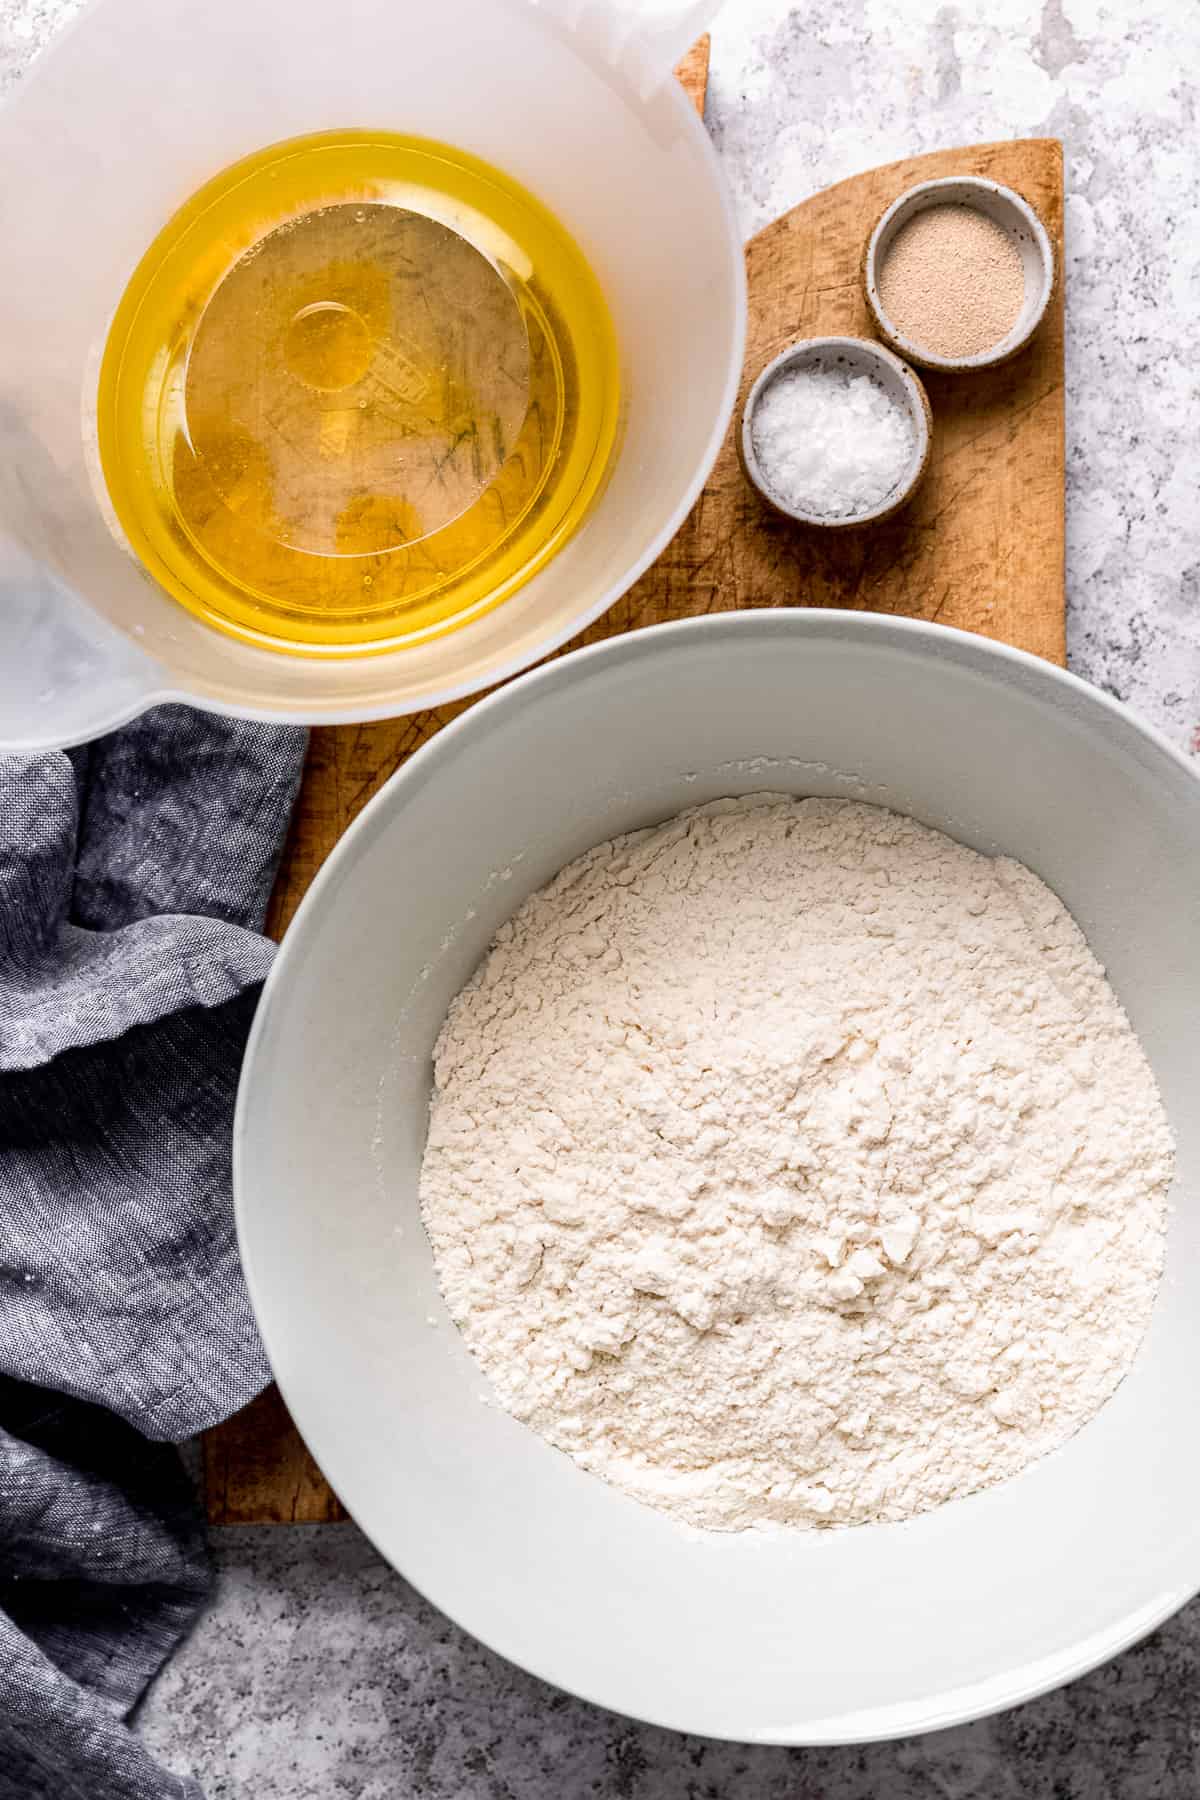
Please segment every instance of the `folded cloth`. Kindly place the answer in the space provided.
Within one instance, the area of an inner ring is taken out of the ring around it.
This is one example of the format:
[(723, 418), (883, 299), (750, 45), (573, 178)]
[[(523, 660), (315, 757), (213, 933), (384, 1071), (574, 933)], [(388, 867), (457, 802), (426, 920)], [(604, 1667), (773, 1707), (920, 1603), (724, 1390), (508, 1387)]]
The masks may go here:
[(82, 751), (0, 759), (0, 1800), (200, 1800), (196, 1784), (160, 1770), (125, 1724), (131, 1710), (206, 1598), (210, 1576), (196, 1500), (171, 1442), (187, 1438), (236, 1411), (264, 1385), (268, 1374), (240, 1273), (231, 1211), (229, 1138), (241, 1056), (272, 948), (259, 934), (303, 760), (304, 732), (218, 720), (166, 706)]

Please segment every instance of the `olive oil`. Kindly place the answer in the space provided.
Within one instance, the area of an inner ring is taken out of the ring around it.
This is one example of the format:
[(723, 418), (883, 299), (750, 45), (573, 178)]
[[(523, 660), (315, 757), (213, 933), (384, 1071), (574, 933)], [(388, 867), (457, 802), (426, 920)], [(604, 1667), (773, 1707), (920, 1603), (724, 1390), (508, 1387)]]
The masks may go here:
[(618, 428), (618, 347), (600, 286), (570, 235), (530, 193), (475, 158), (429, 140), (345, 130), (279, 143), (217, 175), (171, 219), (139, 264), (116, 311), (102, 362), (98, 395), (99, 456), (115, 514), (132, 549), (170, 595), (216, 628), (261, 645), (307, 655), (391, 649), (450, 629), (510, 596), (580, 524), (605, 480)]

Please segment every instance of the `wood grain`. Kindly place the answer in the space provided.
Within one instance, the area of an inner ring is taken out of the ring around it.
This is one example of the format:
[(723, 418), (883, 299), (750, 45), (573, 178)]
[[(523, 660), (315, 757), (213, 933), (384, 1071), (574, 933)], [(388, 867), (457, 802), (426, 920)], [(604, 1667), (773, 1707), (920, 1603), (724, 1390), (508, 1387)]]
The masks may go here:
[(696, 42), (677, 66), (676, 75), (701, 116), (704, 117), (710, 62), (711, 38), (706, 34)]
[[(982, 375), (926, 377), (934, 414), (933, 461), (924, 486), (906, 514), (868, 531), (825, 535), (787, 525), (762, 506), (740, 475), (731, 432), (699, 503), (661, 559), (577, 644), (675, 617), (745, 606), (818, 605), (901, 613), (983, 633), (1061, 663), (1065, 659), (1063, 313), (1061, 282), (1046, 321), (1030, 349), (1009, 365)], [(983, 174), (1020, 190), (1039, 210), (1062, 259), (1062, 153), (1057, 140), (1025, 140), (936, 153), (868, 172), (817, 195), (763, 231), (747, 247), (750, 317), (745, 384), (780, 350), (799, 336), (871, 333), (859, 281), (859, 262), (869, 227), (892, 199), (915, 181), (952, 173)], [(467, 703), (402, 719), (314, 732), (307, 769), (271, 910), (271, 931), (281, 936), (315, 872), (353, 817), (403, 760)], [(329, 1520), (345, 1516), (295, 1432), (275, 1390), (206, 1438), (208, 1511), (215, 1523)], [(707, 69), (707, 42), (682, 65), (702, 108)]]

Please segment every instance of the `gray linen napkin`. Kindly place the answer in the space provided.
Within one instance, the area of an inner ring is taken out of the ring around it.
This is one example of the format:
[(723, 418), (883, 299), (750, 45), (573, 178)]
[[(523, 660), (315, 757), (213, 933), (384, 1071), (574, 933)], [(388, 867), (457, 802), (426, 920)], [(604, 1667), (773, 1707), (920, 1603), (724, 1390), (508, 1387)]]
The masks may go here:
[(196, 1784), (158, 1769), (124, 1720), (205, 1599), (210, 1576), (196, 1504), (171, 1442), (189, 1437), (239, 1409), (268, 1379), (239, 1269), (230, 1200), (230, 1128), (242, 1051), (272, 948), (259, 934), (305, 752), (303, 731), (220, 721), (168, 706), (80, 752), (0, 758), (0, 1800), (200, 1800)]

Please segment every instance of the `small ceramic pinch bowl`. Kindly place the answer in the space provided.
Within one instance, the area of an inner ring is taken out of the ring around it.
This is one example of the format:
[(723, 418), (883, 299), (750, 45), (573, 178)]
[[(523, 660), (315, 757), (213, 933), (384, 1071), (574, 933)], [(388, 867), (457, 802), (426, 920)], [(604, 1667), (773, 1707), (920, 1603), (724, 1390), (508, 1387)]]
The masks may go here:
[[(866, 300), (881, 336), (899, 354), (922, 368), (944, 372), (966, 372), (993, 367), (1014, 357), (1027, 345), (1046, 315), (1055, 287), (1057, 275), (1055, 251), (1048, 230), (1035, 208), (1016, 191), (984, 178), (964, 176), (939, 178), (920, 183), (903, 192), (880, 217), (868, 240), (862, 269)], [(970, 206), (1002, 227), (1020, 254), (1024, 277), (1024, 294), (1020, 310), (1010, 330), (992, 346), (971, 356), (944, 356), (904, 334), (887, 314), (880, 294), (880, 277), (890, 249), (901, 231), (919, 212), (945, 205)]]
[[(772, 510), (798, 524), (833, 530), (846, 530), (879, 523), (897, 513), (913, 497), (928, 467), (932, 434), (932, 417), (928, 398), (919, 377), (893, 351), (872, 340), (844, 337), (824, 337), (798, 341), (768, 363), (755, 380), (744, 403), (737, 441), (741, 463), (748, 481)], [(802, 369), (833, 369), (873, 377), (907, 416), (913, 428), (913, 447), (907, 466), (890, 492), (873, 508), (840, 516), (810, 512), (795, 508), (772, 485), (769, 465), (760, 457), (755, 440), (755, 415), (764, 396), (780, 377)]]

